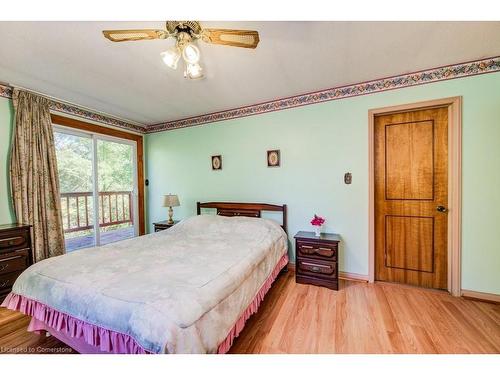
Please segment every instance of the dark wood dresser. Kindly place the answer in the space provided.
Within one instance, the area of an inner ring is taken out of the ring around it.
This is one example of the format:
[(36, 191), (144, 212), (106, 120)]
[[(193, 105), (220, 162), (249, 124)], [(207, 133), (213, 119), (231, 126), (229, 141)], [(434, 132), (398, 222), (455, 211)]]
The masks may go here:
[(306, 232), (302, 231), (295, 234), (296, 246), (296, 283), (312, 284), (338, 290), (338, 244), (341, 238), (336, 234), (322, 233), (320, 237), (315, 236), (314, 232)]
[(15, 224), (9, 224), (5, 225), (0, 225), (0, 303), (4, 298), (10, 292), (13, 285), (18, 276), (28, 267), (32, 264), (31, 228), (29, 225)]
[(160, 221), (160, 222), (153, 223), (154, 227), (154, 231), (157, 232), (167, 229), (168, 229), (178, 223), (180, 221), (174, 221), (174, 223), (169, 225), (167, 220), (164, 221)]

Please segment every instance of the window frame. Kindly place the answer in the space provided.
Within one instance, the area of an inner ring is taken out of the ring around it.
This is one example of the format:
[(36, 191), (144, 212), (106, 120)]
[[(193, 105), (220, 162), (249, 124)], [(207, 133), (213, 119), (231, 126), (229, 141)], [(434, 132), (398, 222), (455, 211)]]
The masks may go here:
[(145, 234), (145, 218), (144, 163), (143, 157), (144, 153), (143, 146), (143, 136), (138, 134), (123, 131), (113, 128), (86, 122), (76, 119), (62, 116), (57, 114), (51, 113), (51, 120), (53, 125), (74, 129), (83, 133), (94, 133), (103, 136), (115, 141), (126, 140), (130, 145), (130, 141), (135, 142), (135, 149), (136, 153), (135, 157), (136, 163), (135, 167), (137, 179), (137, 197), (138, 235), (140, 236)]

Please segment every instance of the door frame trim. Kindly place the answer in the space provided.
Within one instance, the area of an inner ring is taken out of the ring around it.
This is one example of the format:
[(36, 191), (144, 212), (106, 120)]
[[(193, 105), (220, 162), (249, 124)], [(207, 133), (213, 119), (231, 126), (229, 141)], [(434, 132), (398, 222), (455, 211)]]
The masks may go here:
[(448, 276), (447, 280), (448, 290), (453, 296), (461, 296), (461, 212), (462, 176), (462, 96), (452, 97), (373, 109), (368, 110), (369, 170), (369, 272), (368, 279), (371, 284), (375, 281), (375, 183), (374, 174), (375, 170), (374, 145), (374, 128), (375, 116), (407, 111), (440, 107), (448, 107), (448, 207), (449, 211), (448, 218)]

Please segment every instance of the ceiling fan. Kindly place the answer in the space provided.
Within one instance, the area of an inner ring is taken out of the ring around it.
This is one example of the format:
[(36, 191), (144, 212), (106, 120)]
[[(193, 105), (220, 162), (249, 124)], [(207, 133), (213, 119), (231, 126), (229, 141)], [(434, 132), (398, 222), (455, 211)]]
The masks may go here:
[(160, 29), (113, 30), (104, 30), (103, 33), (106, 38), (114, 42), (133, 41), (157, 39), (165, 39), (172, 37), (176, 39), (176, 44), (160, 54), (165, 64), (175, 70), (181, 55), (185, 63), (184, 77), (190, 79), (199, 79), (203, 77), (203, 70), (199, 63), (200, 57), (200, 52), (195, 42), (199, 39), (207, 43), (246, 48), (256, 48), (259, 42), (259, 35), (257, 31), (247, 30), (220, 29), (202, 28), (198, 21), (166, 21), (166, 29)]

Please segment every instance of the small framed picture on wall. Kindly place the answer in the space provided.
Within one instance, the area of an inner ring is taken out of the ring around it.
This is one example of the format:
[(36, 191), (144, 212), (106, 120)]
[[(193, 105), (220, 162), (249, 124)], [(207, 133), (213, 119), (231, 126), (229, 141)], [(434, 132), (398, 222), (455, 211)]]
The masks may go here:
[(216, 155), (211, 157), (212, 170), (221, 170), (222, 168), (222, 156), (220, 155)]
[(267, 153), (267, 166), (270, 167), (279, 167), (280, 165), (280, 150), (268, 150)]

